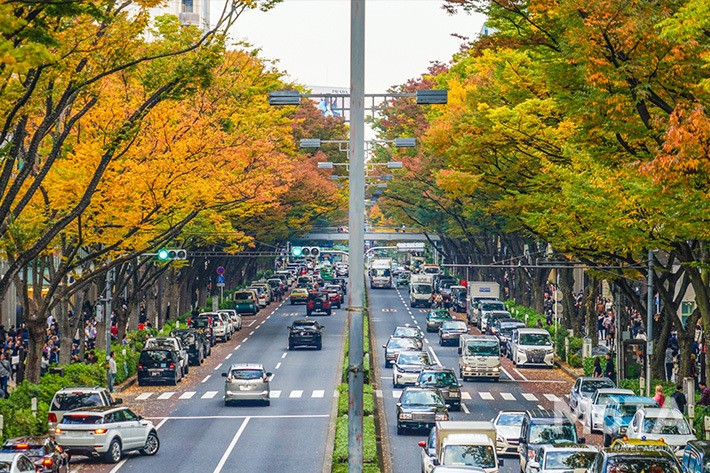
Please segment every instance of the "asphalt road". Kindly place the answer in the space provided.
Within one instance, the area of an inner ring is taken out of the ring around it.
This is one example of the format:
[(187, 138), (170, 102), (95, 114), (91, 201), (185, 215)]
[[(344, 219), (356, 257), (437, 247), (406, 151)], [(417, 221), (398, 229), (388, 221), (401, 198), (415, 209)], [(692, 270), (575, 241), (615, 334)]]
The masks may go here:
[[(418, 325), (426, 334), (426, 309), (409, 309), (407, 289), (374, 289), (369, 292), (370, 317), (377, 348), (377, 362), (380, 367), (379, 389), (375, 393), (384, 400), (386, 430), (394, 473), (415, 472), (421, 471), (421, 450), (417, 442), (426, 439), (428, 431), (399, 436), (396, 432), (396, 404), (402, 389), (393, 389), (391, 368), (384, 368), (384, 351), (382, 347), (397, 326), (408, 324)], [(563, 392), (568, 392), (572, 381), (558, 370), (540, 369), (515, 369), (504, 359), (504, 375), (500, 382), (486, 381), (467, 381), (462, 388), (462, 412), (451, 412), (451, 420), (492, 420), (500, 410), (522, 410), (540, 408), (568, 409)], [(433, 359), (439, 361), (441, 365), (458, 371), (458, 361), (457, 348), (453, 346), (439, 347), (437, 333), (427, 333), (424, 347)], [(520, 472), (517, 457), (505, 455), (501, 473)]]
[[(213, 349), (213, 354), (201, 368), (192, 367), (186, 380), (173, 387), (150, 387), (132, 388), (121, 396), (134, 410), (159, 426), (160, 452), (152, 457), (130, 455), (115, 466), (86, 462), (81, 471), (124, 472), (226, 472), (230, 471), (279, 472), (319, 472), (323, 469), (331, 411), (341, 374), (339, 361), (344, 345), (345, 310), (334, 310), (331, 316), (314, 316), (325, 328), (322, 351), (308, 348), (288, 351), (286, 327), (294, 320), (305, 316), (305, 306), (286, 303), (272, 306), (273, 314), (266, 316), (265, 310), (256, 317), (243, 317), (244, 326), (240, 336)], [(232, 362), (261, 362), (267, 371), (273, 372), (271, 406), (254, 403), (225, 406), (223, 401), (224, 379), (221, 375)]]

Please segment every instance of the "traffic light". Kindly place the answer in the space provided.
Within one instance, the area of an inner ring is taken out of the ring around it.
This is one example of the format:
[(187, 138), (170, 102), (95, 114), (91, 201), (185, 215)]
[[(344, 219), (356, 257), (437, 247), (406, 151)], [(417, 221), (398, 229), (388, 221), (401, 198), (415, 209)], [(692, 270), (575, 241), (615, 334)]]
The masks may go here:
[(158, 259), (161, 261), (179, 260), (183, 260), (187, 259), (187, 254), (186, 250), (182, 249), (160, 249), (157, 254)]
[(291, 248), (291, 255), (294, 257), (318, 257), (320, 254), (320, 247), (311, 247), (307, 246), (305, 247), (295, 246)]

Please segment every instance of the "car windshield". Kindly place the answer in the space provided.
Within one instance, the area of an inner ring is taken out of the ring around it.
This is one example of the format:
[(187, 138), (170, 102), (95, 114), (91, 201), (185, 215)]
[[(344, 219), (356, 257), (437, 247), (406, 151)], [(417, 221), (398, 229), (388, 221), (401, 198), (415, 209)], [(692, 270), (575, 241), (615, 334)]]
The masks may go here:
[(145, 348), (149, 349), (158, 348), (163, 348), (170, 349), (175, 348), (175, 343), (171, 340), (152, 340), (150, 339), (146, 341)]
[(393, 335), (397, 337), (407, 337), (412, 338), (419, 337), (420, 332), (417, 328), (411, 327), (397, 327)]
[(445, 330), (462, 330), (467, 331), (467, 326), (465, 322), (461, 321), (447, 321), (442, 324), (442, 329)]
[(500, 327), (501, 332), (510, 333), (515, 329), (525, 327), (525, 323), (502, 323), (501, 322)]
[(534, 444), (551, 444), (564, 442), (567, 443), (577, 443), (577, 438), (575, 426), (568, 424), (533, 424), (530, 428), (530, 438), (529, 443)]
[(616, 456), (608, 458), (606, 466), (609, 472), (617, 471), (620, 473), (680, 473), (676, 460), (671, 458), (636, 458), (625, 456)]
[(184, 343), (189, 344), (193, 344), (195, 341), (195, 336), (193, 333), (185, 332), (171, 332), (171, 336), (177, 337), (181, 339)]
[(603, 406), (609, 404), (614, 398), (617, 394), (609, 393), (600, 393), (602, 394), (598, 394), (596, 400), (596, 404), (599, 405)]
[(396, 362), (401, 365), (430, 365), (428, 354), (422, 352), (420, 353), (406, 353), (400, 354)]
[(194, 318), (196, 319), (191, 319), (191, 324), (190, 322), (191, 327), (201, 328), (205, 328), (209, 326), (209, 320), (206, 318)]
[(447, 387), (452, 385), (457, 386), (457, 381), (455, 376), (453, 372), (445, 371), (439, 372), (426, 372), (421, 374), (419, 378), (419, 382), (422, 386), (431, 387)]
[(415, 341), (410, 338), (391, 338), (388, 343), (386, 347), (390, 349), (395, 348), (417, 349), (418, 347)]
[(546, 454), (544, 466), (545, 469), (585, 469), (590, 466), (596, 455), (597, 451), (578, 451), (574, 452), (570, 451), (551, 451)]
[(253, 300), (253, 293), (248, 291), (239, 291), (235, 293), (234, 298), (236, 300), (242, 300), (249, 301)]
[(486, 303), (481, 303), (481, 310), (484, 311), (501, 310), (505, 310), (505, 305), (501, 302), (490, 302)]
[(103, 405), (101, 397), (98, 393), (57, 393), (52, 403), (51, 410), (67, 411), (79, 408), (98, 406)]
[(614, 383), (609, 379), (600, 379), (598, 380), (588, 380), (584, 381), (581, 385), (581, 391), (587, 393), (592, 393), (599, 389), (607, 388), (611, 388), (615, 387)]
[(432, 290), (432, 289), (431, 285), (425, 284), (413, 284), (411, 287), (411, 292), (415, 294), (431, 294)]
[(0, 473), (11, 473), (11, 469), (12, 465), (10, 462), (2, 461), (0, 461)]
[(392, 272), (388, 269), (371, 269), (371, 276), (376, 277), (390, 277), (391, 273)]
[(496, 424), (500, 426), (521, 426), (523, 421), (524, 413), (504, 413), (499, 416)]
[(447, 311), (433, 311), (429, 313), (429, 318), (432, 319), (452, 319), (452, 318), (451, 314)]
[(444, 402), (438, 392), (432, 391), (412, 391), (403, 393), (400, 401), (403, 406), (431, 406), (444, 407)]
[(684, 419), (664, 418), (656, 418), (648, 417), (644, 419), (643, 429), (645, 433), (661, 434), (666, 435), (687, 435), (691, 434), (690, 427)]
[(528, 346), (550, 346), (551, 344), (550, 336), (547, 334), (527, 333), (529, 334), (520, 334), (520, 344)]
[(476, 466), (484, 468), (496, 468), (494, 450), (492, 446), (482, 445), (450, 445), (444, 448), (442, 465), (451, 466)]
[(65, 424), (76, 425), (92, 425), (101, 424), (103, 420), (102, 416), (82, 414), (65, 414), (61, 423)]
[(262, 378), (263, 372), (258, 369), (236, 369), (231, 371), (231, 376), (233, 379), (244, 380), (254, 380)]
[(140, 353), (139, 362), (143, 363), (154, 362), (172, 362), (171, 352), (167, 350), (145, 350)]
[(469, 356), (498, 356), (500, 355), (498, 342), (494, 341), (468, 341), (466, 347), (466, 354)]
[(635, 415), (638, 409), (642, 407), (658, 407), (655, 405), (633, 404), (620, 404), (619, 407), (619, 414), (623, 417), (629, 417)]
[(292, 325), (292, 329), (295, 330), (301, 330), (316, 329), (316, 324), (312, 323), (306, 323), (295, 323)]

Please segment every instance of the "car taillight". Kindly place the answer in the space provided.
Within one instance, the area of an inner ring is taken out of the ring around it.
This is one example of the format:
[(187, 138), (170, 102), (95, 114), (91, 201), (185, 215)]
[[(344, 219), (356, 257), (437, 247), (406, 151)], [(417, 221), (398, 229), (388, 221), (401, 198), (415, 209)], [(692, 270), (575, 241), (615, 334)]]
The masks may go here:
[(138, 365), (138, 370), (142, 370), (143, 369), (143, 365), (141, 364)]
[(171, 363), (169, 366), (169, 369), (174, 370), (175, 368), (175, 363)]
[(55, 413), (50, 412), (49, 414), (48, 412), (48, 421), (51, 422), (57, 422), (57, 417)]
[(105, 434), (107, 431), (107, 429), (101, 428), (97, 429), (95, 429), (94, 432), (96, 434), (100, 434), (98, 435)]
[(16, 444), (15, 447), (15, 449), (28, 449), (29, 447), (29, 445), (27, 444)]
[(53, 462), (52, 458), (45, 458), (44, 460), (43, 458), (42, 464), (45, 466), (52, 466)]
[(55, 434), (61, 434), (62, 432), (63, 431), (59, 428), (57, 428), (54, 430)]

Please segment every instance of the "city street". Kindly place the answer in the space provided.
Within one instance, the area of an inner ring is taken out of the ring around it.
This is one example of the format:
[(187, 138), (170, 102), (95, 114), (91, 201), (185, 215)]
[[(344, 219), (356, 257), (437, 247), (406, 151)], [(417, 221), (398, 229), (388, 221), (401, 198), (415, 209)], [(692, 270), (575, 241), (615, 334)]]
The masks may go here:
[[(399, 436), (396, 432), (396, 404), (402, 390), (393, 388), (391, 368), (384, 368), (383, 351), (382, 347), (397, 326), (407, 324), (418, 325), (426, 335), (425, 348), (433, 359), (445, 367), (458, 370), (457, 348), (453, 346), (439, 347), (437, 333), (425, 333), (427, 309), (409, 309), (407, 289), (388, 290), (374, 289), (369, 292), (370, 315), (372, 326), (376, 339), (372, 342), (377, 349), (376, 362), (380, 372), (378, 395), (384, 400), (387, 439), (394, 472), (421, 471), (421, 448), (416, 444), (426, 438), (427, 432)], [(573, 381), (560, 370), (515, 368), (509, 360), (503, 359), (504, 374), (500, 382), (486, 381), (467, 381), (462, 388), (462, 411), (451, 413), (451, 420), (492, 420), (500, 410), (522, 410), (539, 408), (568, 410), (565, 394), (569, 392)], [(519, 472), (518, 457), (503, 456), (504, 465), (500, 472)], [(578, 421), (578, 432), (589, 440), (589, 435), (582, 433), (581, 425)]]
[[(193, 367), (185, 380), (176, 386), (132, 387), (118, 395), (138, 414), (150, 419), (159, 427), (160, 452), (152, 457), (130, 455), (115, 466), (77, 458), (73, 466), (81, 465), (81, 472), (127, 472), (168, 471), (172, 473), (202, 471), (206, 472), (235, 471), (235, 464), (242, 471), (321, 472), (325, 458), (329, 423), (341, 371), (340, 360), (343, 347), (343, 331), (346, 319), (344, 310), (334, 310), (331, 316), (313, 316), (325, 327), (322, 351), (307, 348), (289, 351), (287, 345), (288, 332), (286, 328), (292, 321), (305, 316), (305, 305), (291, 305), (287, 302), (274, 304), (254, 317), (243, 317), (243, 330), (229, 342), (218, 344), (202, 367)], [(225, 406), (223, 401), (224, 379), (221, 375), (234, 362), (261, 362), (267, 371), (272, 371), (270, 407), (259, 403), (247, 403)]]

